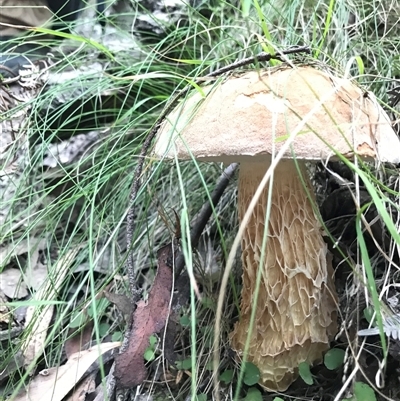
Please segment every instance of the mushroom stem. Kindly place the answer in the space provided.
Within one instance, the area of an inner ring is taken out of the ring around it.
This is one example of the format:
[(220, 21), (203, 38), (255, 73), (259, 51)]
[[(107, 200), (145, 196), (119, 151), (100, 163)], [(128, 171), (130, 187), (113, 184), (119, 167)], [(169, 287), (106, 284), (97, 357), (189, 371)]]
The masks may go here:
[[(298, 168), (293, 160), (280, 161), (274, 173), (272, 199), (265, 254), (262, 266), (262, 273), (254, 321), (247, 360), (257, 365), (261, 373), (260, 384), (270, 390), (285, 391), (298, 374), (298, 367), (301, 362), (313, 363), (322, 359), (322, 353), (328, 349), (330, 341), (337, 331), (336, 312), (336, 294), (333, 281), (333, 271), (326, 245), (323, 240), (321, 225), (313, 210), (312, 203), (314, 199), (310, 200), (299, 176), (300, 172), (311, 196), (313, 196), (313, 190), (303, 163), (298, 160)], [(268, 199), (268, 186), (263, 192), (248, 223), (242, 241), (243, 284), (241, 298), (241, 316), (232, 334), (232, 347), (242, 356), (250, 325), (251, 309), (253, 304), (257, 274), (260, 265)], [(271, 162), (248, 162), (241, 164), (239, 178), (239, 220), (243, 217), (260, 182)]]

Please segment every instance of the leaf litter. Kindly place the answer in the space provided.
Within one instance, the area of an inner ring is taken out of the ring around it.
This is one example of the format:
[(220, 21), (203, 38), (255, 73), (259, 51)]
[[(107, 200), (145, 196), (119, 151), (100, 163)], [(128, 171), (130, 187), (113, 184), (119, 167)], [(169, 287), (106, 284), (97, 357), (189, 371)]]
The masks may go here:
[(112, 350), (120, 346), (120, 342), (112, 342), (99, 344), (88, 349), (71, 355), (66, 364), (59, 367), (54, 367), (42, 370), (30, 383), (27, 388), (18, 394), (12, 401), (25, 401), (28, 399), (31, 401), (61, 401), (69, 393), (88, 371), (92, 364), (96, 362), (99, 358), (107, 352)]
[(142, 383), (147, 375), (147, 371), (144, 362), (143, 356), (149, 344), (149, 339), (152, 334), (159, 333), (165, 326), (168, 319), (173, 280), (173, 273), (172, 268), (174, 256), (174, 252), (172, 242), (159, 250), (157, 254), (158, 266), (158, 270), (147, 301), (141, 300), (136, 304), (138, 308), (133, 312), (132, 323), (132, 327), (127, 348), (121, 353), (115, 357), (115, 370), (114, 375), (118, 385), (122, 388), (132, 388)]

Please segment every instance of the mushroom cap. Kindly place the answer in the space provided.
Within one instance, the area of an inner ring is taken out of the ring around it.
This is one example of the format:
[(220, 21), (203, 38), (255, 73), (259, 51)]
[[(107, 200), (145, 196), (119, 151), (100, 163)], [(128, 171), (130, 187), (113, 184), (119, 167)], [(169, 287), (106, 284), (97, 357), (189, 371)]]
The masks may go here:
[[(239, 76), (232, 76), (203, 88), (205, 98), (198, 90), (173, 110), (163, 123), (158, 132), (154, 153), (156, 157), (187, 159), (194, 158), (207, 161), (239, 162), (264, 157), (273, 153), (274, 147), (277, 153), (290, 134), (310, 111), (314, 111), (306, 124), (293, 141), (292, 148), (297, 158), (313, 160), (319, 160), (337, 156), (335, 151), (347, 157), (351, 157), (355, 154), (367, 159), (377, 159), (384, 162), (400, 163), (400, 141), (393, 129), (389, 118), (372, 93), (364, 91), (350, 80), (336, 77), (329, 73), (310, 66), (293, 68), (287, 66), (265, 70), (247, 72)], [(290, 148), (283, 157), (293, 158)]]

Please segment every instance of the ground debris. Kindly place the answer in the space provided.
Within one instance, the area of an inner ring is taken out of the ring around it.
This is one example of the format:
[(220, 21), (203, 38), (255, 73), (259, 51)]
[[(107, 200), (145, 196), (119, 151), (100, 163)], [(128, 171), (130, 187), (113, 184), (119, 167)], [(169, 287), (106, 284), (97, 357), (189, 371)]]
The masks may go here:
[(160, 332), (165, 326), (169, 313), (169, 306), (171, 295), (173, 279), (172, 264), (172, 259), (174, 254), (172, 243), (171, 243), (158, 250), (158, 270), (151, 290), (147, 301), (141, 300), (137, 303), (137, 307), (132, 318), (133, 323), (128, 345), (126, 350), (120, 354), (115, 359), (115, 376), (118, 386), (122, 388), (132, 388), (142, 383), (147, 374), (144, 362), (143, 356), (146, 349), (149, 345), (149, 338), (152, 334)]
[[(38, 375), (31, 381), (28, 387), (20, 392), (12, 401), (25, 401), (29, 398), (32, 401), (62, 401), (68, 393), (75, 387), (86, 374), (91, 375), (91, 367), (100, 359), (101, 363), (105, 363), (106, 359), (106, 354), (113, 351), (116, 347), (120, 346), (120, 342), (111, 342), (96, 345), (89, 349), (74, 354), (70, 356), (66, 364), (59, 367), (53, 367), (40, 371)], [(98, 364), (94, 367), (98, 370)]]

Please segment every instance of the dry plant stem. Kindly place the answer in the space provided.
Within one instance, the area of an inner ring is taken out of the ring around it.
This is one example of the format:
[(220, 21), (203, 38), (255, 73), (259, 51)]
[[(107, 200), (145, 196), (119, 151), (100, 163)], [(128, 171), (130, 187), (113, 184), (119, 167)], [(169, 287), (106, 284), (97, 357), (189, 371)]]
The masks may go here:
[[(267, 240), (253, 328), (247, 358), (261, 369), (261, 384), (269, 390), (285, 391), (297, 375), (297, 368), (300, 363), (305, 361), (311, 364), (322, 359), (322, 353), (329, 348), (329, 343), (337, 331), (336, 320), (336, 300), (333, 279), (333, 270), (327, 254), (327, 247), (323, 240), (321, 226), (314, 213), (312, 205), (299, 177), (297, 167), (293, 161), (281, 161), (274, 172), (273, 190)], [(243, 285), (241, 297), (241, 316), (232, 335), (232, 346), (242, 356), (248, 336), (258, 268), (262, 257), (262, 246), (265, 229), (265, 221), (269, 188), (265, 188), (246, 227), (242, 240)], [(239, 178), (239, 220), (243, 217), (259, 184), (269, 167), (269, 162), (241, 163)], [(309, 181), (303, 164), (299, 164), (303, 179), (312, 195), (312, 187)]]
[(310, 48), (307, 46), (295, 46), (283, 51), (282, 51), (277, 54), (273, 55), (265, 52), (262, 52), (254, 56), (251, 56), (221, 68), (213, 72), (206, 75), (206, 77), (215, 77), (223, 74), (232, 70), (246, 66), (250, 64), (270, 61), (272, 59), (276, 60), (283, 61), (282, 56), (291, 54), (304, 53), (310, 54)]

